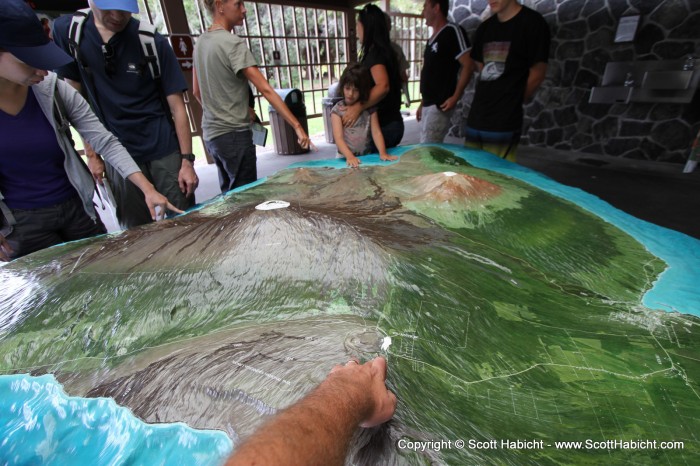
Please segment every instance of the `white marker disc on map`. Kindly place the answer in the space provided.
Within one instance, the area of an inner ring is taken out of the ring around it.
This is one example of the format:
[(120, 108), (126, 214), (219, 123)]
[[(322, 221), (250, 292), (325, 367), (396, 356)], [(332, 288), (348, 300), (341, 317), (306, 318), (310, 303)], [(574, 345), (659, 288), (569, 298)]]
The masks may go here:
[(260, 204), (255, 207), (258, 210), (271, 210), (285, 208), (289, 207), (290, 203), (286, 201), (278, 200), (270, 200)]
[(391, 344), (392, 344), (392, 340), (390, 336), (386, 336), (385, 338), (384, 336), (383, 342), (381, 346), (381, 350), (386, 351), (387, 351)]

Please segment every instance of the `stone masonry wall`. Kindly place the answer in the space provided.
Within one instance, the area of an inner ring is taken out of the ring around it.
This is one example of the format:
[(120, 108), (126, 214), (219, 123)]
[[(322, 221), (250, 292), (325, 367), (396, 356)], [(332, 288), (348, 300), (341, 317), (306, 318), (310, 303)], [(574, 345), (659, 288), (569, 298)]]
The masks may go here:
[[(627, 158), (683, 163), (687, 158), (691, 141), (700, 128), (700, 92), (696, 92), (693, 102), (686, 104), (654, 103), (588, 104), (591, 88), (600, 84), (606, 63), (613, 61), (680, 59), (689, 55), (700, 56), (700, 0), (521, 0), (523, 4), (541, 13), (551, 28), (552, 42), (547, 77), (533, 100), (526, 106), (522, 144)], [(471, 39), (478, 25), (490, 14), (487, 0), (453, 0), (450, 18), (463, 26)], [(620, 16), (642, 15), (634, 43), (615, 44), (613, 40)], [(451, 135), (460, 136), (473, 94), (473, 81), (465, 93), (461, 111), (456, 112)]]

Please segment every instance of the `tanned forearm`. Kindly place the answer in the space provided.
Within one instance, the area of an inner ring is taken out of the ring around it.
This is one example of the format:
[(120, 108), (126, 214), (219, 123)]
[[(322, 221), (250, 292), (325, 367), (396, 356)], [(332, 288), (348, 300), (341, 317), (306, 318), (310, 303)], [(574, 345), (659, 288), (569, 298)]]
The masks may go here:
[(189, 121), (182, 94), (169, 94), (166, 99), (172, 115), (181, 154), (188, 154), (192, 152), (192, 139)]
[(375, 65), (370, 68), (370, 72), (375, 83), (375, 84), (370, 91), (369, 99), (362, 103), (362, 109), (365, 110), (375, 106), (384, 99), (390, 90), (389, 78), (387, 70), (384, 65)]
[(457, 84), (454, 93), (439, 105), (440, 110), (444, 112), (450, 111), (455, 108), (457, 104), (460, 100), (465, 89), (471, 77), (473, 66), (469, 53), (463, 53), (458, 60), (461, 66)]
[(329, 378), (301, 401), (279, 414), (261, 430), (260, 434), (253, 436), (238, 449), (235, 456), (228, 461), (227, 466), (248, 465), (331, 466), (344, 464), (346, 452), (353, 434), (359, 424), (367, 415), (370, 409), (365, 396), (350, 389), (347, 384), (340, 383), (339, 379)]
[(547, 67), (547, 63), (539, 62), (532, 66), (529, 71), (524, 98), (525, 101), (528, 101), (532, 98), (536, 91), (545, 79)]
[(246, 77), (256, 88), (280, 115), (288, 123), (295, 129), (302, 127), (301, 123), (298, 120), (292, 113), (274, 89), (269, 84), (257, 67), (248, 67), (243, 70), (243, 73)]
[(396, 407), (396, 397), (385, 386), (387, 368), (385, 359), (380, 357), (360, 365), (355, 359), (342, 366), (335, 366), (329, 375), (320, 385), (304, 398), (276, 416), (245, 441), (228, 461), (226, 466), (276, 465), (309, 466), (343, 465), (352, 435), (358, 427), (374, 427), (387, 421), (392, 417)]
[(469, 53), (464, 53), (459, 59), (461, 66), (460, 72), (457, 84), (453, 95), (458, 101), (462, 96), (471, 78), (474, 69), (474, 65), (470, 57)]

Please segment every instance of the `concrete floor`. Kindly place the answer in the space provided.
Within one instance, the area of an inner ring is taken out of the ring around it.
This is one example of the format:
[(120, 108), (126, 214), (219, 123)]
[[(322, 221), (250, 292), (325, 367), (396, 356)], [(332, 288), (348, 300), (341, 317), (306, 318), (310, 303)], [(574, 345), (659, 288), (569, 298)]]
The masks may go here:
[[(563, 184), (581, 189), (597, 196), (614, 206), (638, 218), (700, 238), (700, 170), (690, 174), (681, 174), (682, 166), (675, 164), (635, 161), (526, 146), (520, 146), (518, 153), (518, 163), (538, 171)], [(335, 158), (336, 146), (325, 142), (325, 135), (311, 137), (318, 150), (302, 155), (278, 155), (274, 150), (274, 144), (268, 143), (268, 148), (258, 148), (258, 178), (266, 177), (293, 163), (320, 159)], [(216, 165), (207, 165), (206, 161), (198, 160), (195, 167), (201, 183), (195, 193), (198, 204), (220, 194)], [(419, 124), (413, 115), (404, 118), (406, 129), (401, 145), (415, 144), (419, 142)], [(117, 227), (107, 214), (102, 216), (109, 231), (115, 231)], [(448, 137), (445, 143), (462, 144), (462, 139)]]

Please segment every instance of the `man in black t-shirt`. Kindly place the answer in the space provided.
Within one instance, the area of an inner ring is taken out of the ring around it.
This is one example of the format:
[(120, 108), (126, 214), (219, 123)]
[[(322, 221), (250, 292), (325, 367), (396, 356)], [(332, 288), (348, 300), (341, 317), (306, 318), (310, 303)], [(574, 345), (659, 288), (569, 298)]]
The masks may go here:
[(540, 14), (512, 0), (500, 0), (489, 3), (494, 14), (479, 26), (475, 34), (471, 57), (480, 73), (465, 130), (465, 146), (486, 150), (514, 162), (517, 145), (520, 139), (523, 117), (523, 102), (531, 98), (545, 78), (550, 45), (550, 33), (548, 25)]
[(421, 122), (421, 143), (442, 142), (451, 125), (451, 120), (456, 104), (460, 100), (472, 74), (473, 67), (469, 54), (470, 45), (464, 30), (458, 25), (447, 21), (449, 0), (425, 0), (422, 13), (428, 26), (433, 28), (433, 34), (426, 45), (420, 83), (421, 103), (416, 113), (417, 120)]

